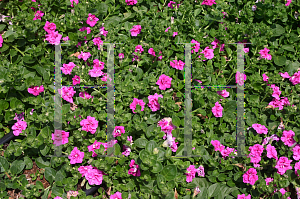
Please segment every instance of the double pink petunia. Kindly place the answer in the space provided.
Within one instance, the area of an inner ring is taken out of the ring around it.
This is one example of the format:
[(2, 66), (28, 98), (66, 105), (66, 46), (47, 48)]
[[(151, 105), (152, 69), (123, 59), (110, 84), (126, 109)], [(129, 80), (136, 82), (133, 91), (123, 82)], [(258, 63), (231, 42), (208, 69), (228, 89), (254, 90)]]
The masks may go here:
[(82, 163), (84, 156), (84, 152), (81, 152), (80, 149), (79, 151), (77, 147), (73, 147), (75, 148), (71, 151), (71, 153), (68, 157), (70, 160), (70, 164)]
[(22, 133), (22, 130), (26, 130), (27, 126), (27, 125), (26, 121), (21, 120), (17, 122), (12, 126), (13, 133), (15, 136), (19, 136), (20, 133)]
[(258, 179), (258, 177), (257, 172), (255, 168), (251, 168), (244, 174), (243, 175), (243, 182), (246, 183), (250, 183), (250, 185), (254, 185), (255, 183)]
[(155, 95), (152, 95), (148, 96), (149, 104), (147, 104), (153, 112), (154, 112), (160, 109), (160, 104), (158, 103), (158, 99), (159, 97), (162, 98), (164, 97), (162, 95), (158, 95), (156, 92)]
[(142, 29), (141, 25), (134, 25), (132, 29), (130, 30), (131, 34), (131, 36), (136, 36), (141, 33), (141, 29)]
[(168, 89), (166, 88), (171, 88), (171, 84), (172, 78), (168, 76), (167, 76), (164, 74), (162, 74), (159, 78), (157, 82), (156, 83), (158, 86), (159, 84), (159, 89), (164, 90)]
[(69, 64), (63, 64), (63, 67), (61, 67), (62, 72), (66, 75), (69, 74), (70, 76), (73, 69), (76, 65), (72, 62), (67, 63)]
[(286, 157), (280, 157), (279, 160), (278, 160), (276, 165), (275, 168), (278, 169), (277, 173), (281, 175), (282, 175), (288, 170), (292, 169), (292, 165), (291, 167), (290, 164), (292, 161), (293, 160), (290, 160)]
[(222, 115), (223, 107), (218, 103), (220, 102), (216, 102), (214, 108), (213, 106), (212, 111), (215, 117), (222, 117)]
[(94, 151), (94, 150), (99, 149), (100, 149), (101, 144), (104, 144), (100, 142), (99, 143), (96, 139), (95, 142), (91, 145), (90, 145), (87, 147), (90, 153), (92, 150), (93, 154), (92, 152), (92, 157), (96, 157), (97, 155)]
[(286, 145), (290, 147), (295, 143), (297, 142), (292, 138), (296, 135), (295, 134), (292, 130), (287, 131), (286, 129), (284, 132), (283, 130), (283, 134), (281, 138), (281, 139), (284, 143)]
[(115, 128), (113, 132), (112, 133), (114, 137), (122, 136), (120, 135), (125, 133), (125, 131), (124, 126), (115, 126)]
[(133, 111), (136, 110), (136, 106), (139, 105), (141, 106), (141, 111), (144, 111), (145, 103), (142, 99), (140, 100), (136, 98), (135, 97), (133, 101), (130, 105), (130, 109), (132, 109), (132, 112), (136, 114), (137, 113)]
[(126, 5), (133, 5), (137, 4), (137, 0), (126, 0), (124, 1), (128, 4)]
[(35, 18), (34, 16), (33, 20), (39, 20), (37, 19), (41, 20), (41, 19), (44, 15), (45, 14), (41, 11), (37, 11), (35, 14)]
[(99, 22), (99, 20), (96, 16), (91, 14), (90, 12), (88, 15), (88, 17), (86, 23), (92, 27), (94, 27), (96, 24), (98, 20)]
[(254, 128), (258, 134), (267, 134), (268, 133), (268, 129), (263, 125), (256, 123), (257, 124), (253, 124), (252, 126), (253, 130)]
[(52, 140), (54, 141), (53, 144), (57, 145), (55, 146), (60, 146), (60, 145), (68, 143), (69, 132), (66, 132), (62, 130), (55, 130), (55, 131), (52, 135)]
[(80, 77), (76, 75), (72, 78), (73, 82), (73, 85), (80, 84)]
[(241, 86), (245, 85), (244, 84), (244, 81), (246, 81), (247, 77), (245, 74), (241, 73), (238, 71), (237, 70), (236, 77), (236, 83), (237, 83)]
[(74, 91), (73, 87), (69, 87), (63, 86), (62, 89), (58, 89), (59, 94), (61, 94), (62, 98), (68, 102), (71, 103), (73, 103), (73, 97), (76, 92), (77, 91)]
[(270, 50), (266, 48), (265, 48), (261, 50), (260, 50), (259, 54), (262, 56), (260, 57), (270, 60), (272, 59), (272, 56), (269, 54), (268, 53)]
[(129, 175), (131, 175), (139, 177), (141, 174), (139, 167), (140, 166), (135, 163), (135, 160), (132, 159), (129, 166), (130, 166), (130, 168), (128, 172)]
[(39, 93), (44, 92), (44, 88), (42, 84), (41, 86), (32, 86), (29, 88), (28, 89), (28, 93), (32, 94), (36, 96), (40, 95), (39, 94)]
[(82, 120), (80, 123), (81, 127), (82, 125), (82, 130), (89, 132), (91, 132), (93, 134), (95, 133), (98, 127), (98, 121), (94, 118), (96, 117), (87, 116), (87, 119)]
[(179, 60), (180, 61), (176, 60), (174, 60), (170, 62), (170, 65), (174, 68), (179, 70), (183, 70), (185, 63), (183, 61)]
[(213, 6), (211, 5), (216, 4), (215, 0), (203, 0), (202, 4), (200, 5), (204, 5)]

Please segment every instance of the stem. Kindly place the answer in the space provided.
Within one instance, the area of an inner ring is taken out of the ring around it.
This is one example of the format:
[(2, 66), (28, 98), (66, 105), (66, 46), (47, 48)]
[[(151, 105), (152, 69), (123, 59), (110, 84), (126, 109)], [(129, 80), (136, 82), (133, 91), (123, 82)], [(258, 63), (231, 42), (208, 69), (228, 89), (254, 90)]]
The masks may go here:
[(23, 55), (21, 56), (24, 56), (24, 53), (20, 51), (17, 47), (13, 46), (12, 47), (14, 48), (19, 52)]

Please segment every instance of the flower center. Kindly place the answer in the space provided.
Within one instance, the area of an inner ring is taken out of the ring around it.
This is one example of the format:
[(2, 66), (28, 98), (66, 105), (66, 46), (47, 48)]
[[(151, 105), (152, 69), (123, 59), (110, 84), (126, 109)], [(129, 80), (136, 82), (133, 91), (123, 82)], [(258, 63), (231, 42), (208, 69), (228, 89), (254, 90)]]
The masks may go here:
[(75, 154), (75, 157), (78, 157), (78, 154)]
[(93, 146), (94, 150), (96, 147), (94, 144)]
[(93, 21), (93, 19), (94, 18), (90, 17), (90, 21)]

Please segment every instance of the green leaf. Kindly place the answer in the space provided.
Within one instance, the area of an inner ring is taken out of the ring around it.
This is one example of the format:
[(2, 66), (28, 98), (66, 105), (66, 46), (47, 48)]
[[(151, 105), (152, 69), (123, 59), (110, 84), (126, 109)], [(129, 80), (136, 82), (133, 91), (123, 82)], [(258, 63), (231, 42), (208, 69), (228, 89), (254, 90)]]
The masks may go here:
[(6, 171), (7, 171), (9, 167), (9, 163), (8, 162), (4, 157), (0, 156), (0, 169), (1, 167)]
[(175, 126), (179, 127), (180, 125), (180, 118), (176, 116), (173, 116), (172, 118), (172, 122)]
[(44, 174), (47, 181), (51, 184), (52, 184), (52, 183), (55, 179), (56, 172), (53, 168), (49, 167), (47, 167), (45, 168), (45, 172)]
[(13, 98), (10, 102), (10, 107), (13, 109), (19, 108), (20, 109), (24, 108), (25, 105), (19, 100), (17, 98)]
[(3, 39), (9, 37), (10, 35), (14, 35), (16, 38), (18, 35), (18, 34), (12, 30), (9, 30), (5, 32), (2, 36)]
[(4, 43), (0, 49), (1, 54), (3, 52), (4, 52), (9, 49), (9, 46), (8, 45)]
[(44, 148), (40, 150), (41, 154), (44, 156), (46, 156), (48, 153), (50, 149), (50, 147), (46, 145), (44, 145)]
[(227, 177), (224, 173), (222, 173), (218, 175), (218, 180), (220, 181), (224, 181)]
[(155, 148), (158, 146), (156, 142), (152, 140), (148, 142), (145, 149), (151, 154), (153, 154), (154, 147)]
[(136, 68), (137, 72), (137, 81), (140, 80), (143, 76), (143, 70), (140, 68)]
[(166, 179), (168, 181), (172, 180), (176, 177), (177, 173), (177, 169), (176, 165), (168, 165), (164, 167), (161, 173)]
[(64, 115), (68, 113), (70, 109), (70, 103), (66, 104), (65, 103), (62, 107), (62, 114)]
[(43, 68), (39, 66), (36, 67), (37, 72), (41, 75), (46, 82), (48, 82), (50, 77), (50, 76), (47, 71)]
[(23, 58), (23, 62), (26, 63), (31, 64), (29, 63), (33, 63), (36, 61), (34, 60), (33, 60), (31, 56), (27, 55), (26, 54)]
[(198, 16), (201, 11), (201, 9), (199, 8), (195, 10), (194, 13), (195, 18), (197, 16), (197, 14)]
[(294, 47), (291, 45), (283, 45), (282, 48), (288, 51), (295, 52)]
[(35, 161), (38, 167), (41, 168), (45, 168), (50, 166), (50, 162), (48, 161), (44, 161), (42, 157), (38, 157)]
[(141, 148), (145, 148), (147, 144), (148, 140), (144, 138), (138, 138), (135, 142), (134, 144), (138, 147)]
[(2, 99), (0, 101), (0, 113), (4, 110), (5, 110), (9, 108), (9, 103), (6, 101)]
[(0, 24), (0, 32), (4, 30), (6, 26), (5, 24)]
[(150, 159), (149, 156), (150, 158), (150, 153), (147, 151), (143, 149), (139, 154), (139, 156), (143, 163), (148, 164), (150, 163)]
[(25, 166), (25, 162), (21, 160), (15, 160), (11, 165), (11, 166), (10, 170), (13, 175), (20, 174), (18, 173), (22, 172)]
[(298, 61), (294, 62), (288, 61), (287, 60), (286, 67), (283, 69), (290, 74), (291, 75), (293, 75), (296, 71), (297, 73), (297, 69), (300, 67), (300, 63)]
[(158, 174), (157, 177), (157, 184), (160, 189), (164, 187), (165, 185), (166, 187), (166, 178), (162, 175)]
[(219, 183), (218, 183), (211, 185), (208, 189), (208, 196), (210, 197), (214, 197), (220, 194), (223, 194), (219, 192), (221, 191), (220, 190)]
[(286, 57), (284, 56), (274, 56), (274, 62), (276, 65), (281, 66), (285, 65), (286, 61)]
[(285, 31), (285, 30), (281, 25), (277, 24), (274, 25), (270, 27), (272, 27), (274, 32), (273, 36), (276, 36), (274, 37), (282, 35)]
[(0, 192), (2, 192), (6, 190), (6, 185), (4, 183), (0, 182)]
[(26, 166), (26, 169), (31, 169), (33, 167), (33, 163), (31, 159), (28, 157), (24, 157), (24, 161)]
[(156, 161), (154, 165), (152, 170), (150, 171), (154, 173), (160, 173), (158, 172), (162, 171), (163, 167), (161, 163), (157, 161)]
[(108, 9), (108, 5), (105, 3), (101, 3), (97, 6), (99, 13), (99, 14), (106, 15)]
[(44, 190), (44, 187), (42, 182), (37, 180), (36, 182), (36, 186), (39, 190), (40, 189)]

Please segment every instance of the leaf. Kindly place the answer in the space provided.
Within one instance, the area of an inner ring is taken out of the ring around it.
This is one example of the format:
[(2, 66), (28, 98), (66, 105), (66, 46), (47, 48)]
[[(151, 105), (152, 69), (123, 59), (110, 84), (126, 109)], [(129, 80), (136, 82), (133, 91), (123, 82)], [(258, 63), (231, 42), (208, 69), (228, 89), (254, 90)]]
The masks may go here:
[(156, 161), (154, 165), (152, 170), (150, 171), (154, 173), (159, 173), (163, 168), (163, 166), (160, 162)]
[(172, 180), (176, 177), (177, 173), (177, 169), (176, 165), (168, 165), (164, 167), (161, 173), (166, 179), (168, 181)]
[(56, 172), (53, 168), (47, 167), (45, 169), (45, 173), (44, 174), (47, 181), (49, 181), (50, 184), (52, 184), (52, 183), (55, 179)]
[(68, 113), (70, 109), (70, 103), (66, 104), (65, 103), (62, 107), (62, 114), (64, 115)]
[(154, 141), (152, 140), (148, 142), (145, 149), (151, 154), (153, 154), (153, 152), (154, 148), (158, 147), (157, 143)]
[(291, 45), (283, 45), (282, 48), (288, 51), (295, 52), (294, 47)]
[(36, 182), (36, 186), (38, 189), (42, 189), (43, 191), (44, 187), (42, 182), (37, 180)]
[(137, 80), (140, 80), (143, 76), (143, 70), (140, 68), (136, 68), (137, 72)]
[(286, 57), (284, 56), (274, 56), (274, 63), (279, 66), (283, 66), (286, 62)]
[(173, 116), (172, 118), (172, 122), (175, 126), (179, 127), (180, 125), (180, 118), (176, 116)]
[(99, 11), (99, 15), (100, 14), (106, 15), (108, 9), (108, 5), (106, 3), (102, 3), (97, 6), (97, 7)]
[(4, 52), (9, 49), (9, 46), (8, 45), (4, 43), (0, 49), (0, 52)]
[(44, 145), (44, 148), (40, 150), (41, 154), (44, 156), (46, 156), (48, 153), (50, 149), (50, 147), (46, 145)]
[(7, 171), (9, 167), (9, 163), (8, 162), (4, 157), (0, 156), (0, 167), (1, 167), (6, 171)]
[(149, 156), (150, 158), (150, 153), (147, 151), (143, 149), (139, 154), (139, 156), (143, 163), (147, 164), (151, 162), (149, 162), (150, 160)]
[(48, 81), (50, 77), (50, 76), (47, 71), (43, 68), (39, 66), (37, 66), (36, 69), (38, 73), (42, 76), (44, 80), (48, 82)]
[(140, 148), (145, 148), (147, 144), (148, 140), (144, 138), (139, 138), (135, 141), (135, 145)]
[(0, 113), (4, 110), (5, 110), (9, 108), (9, 103), (6, 101), (2, 99), (0, 101)]
[(300, 64), (297, 60), (296, 62), (287, 61), (286, 66), (284, 70), (285, 71), (289, 73), (290, 75), (290, 76), (294, 74), (300, 66)]
[(4, 30), (6, 26), (5, 24), (0, 24), (0, 32)]
[(25, 162), (21, 160), (15, 160), (11, 165), (11, 166), (10, 170), (13, 175), (20, 174), (18, 173), (22, 172), (25, 166)]
[(276, 36), (274, 37), (282, 35), (285, 31), (285, 30), (281, 25), (277, 24), (274, 25), (270, 27), (272, 27), (274, 32), (273, 36)]
[(26, 54), (23, 58), (23, 62), (26, 63), (31, 64), (29, 63), (33, 63), (36, 61), (34, 60), (33, 60), (31, 56), (27, 55)]
[(40, 168), (44, 168), (50, 166), (50, 162), (48, 161), (44, 161), (42, 157), (38, 157), (35, 161), (38, 167)]
[(26, 166), (25, 170), (26, 169), (31, 169), (33, 167), (33, 163), (31, 159), (28, 157), (24, 157), (24, 162)]
[(220, 194), (220, 189), (219, 185), (220, 187), (219, 183), (218, 183), (211, 185), (208, 189), (208, 193), (209, 197), (214, 197)]

